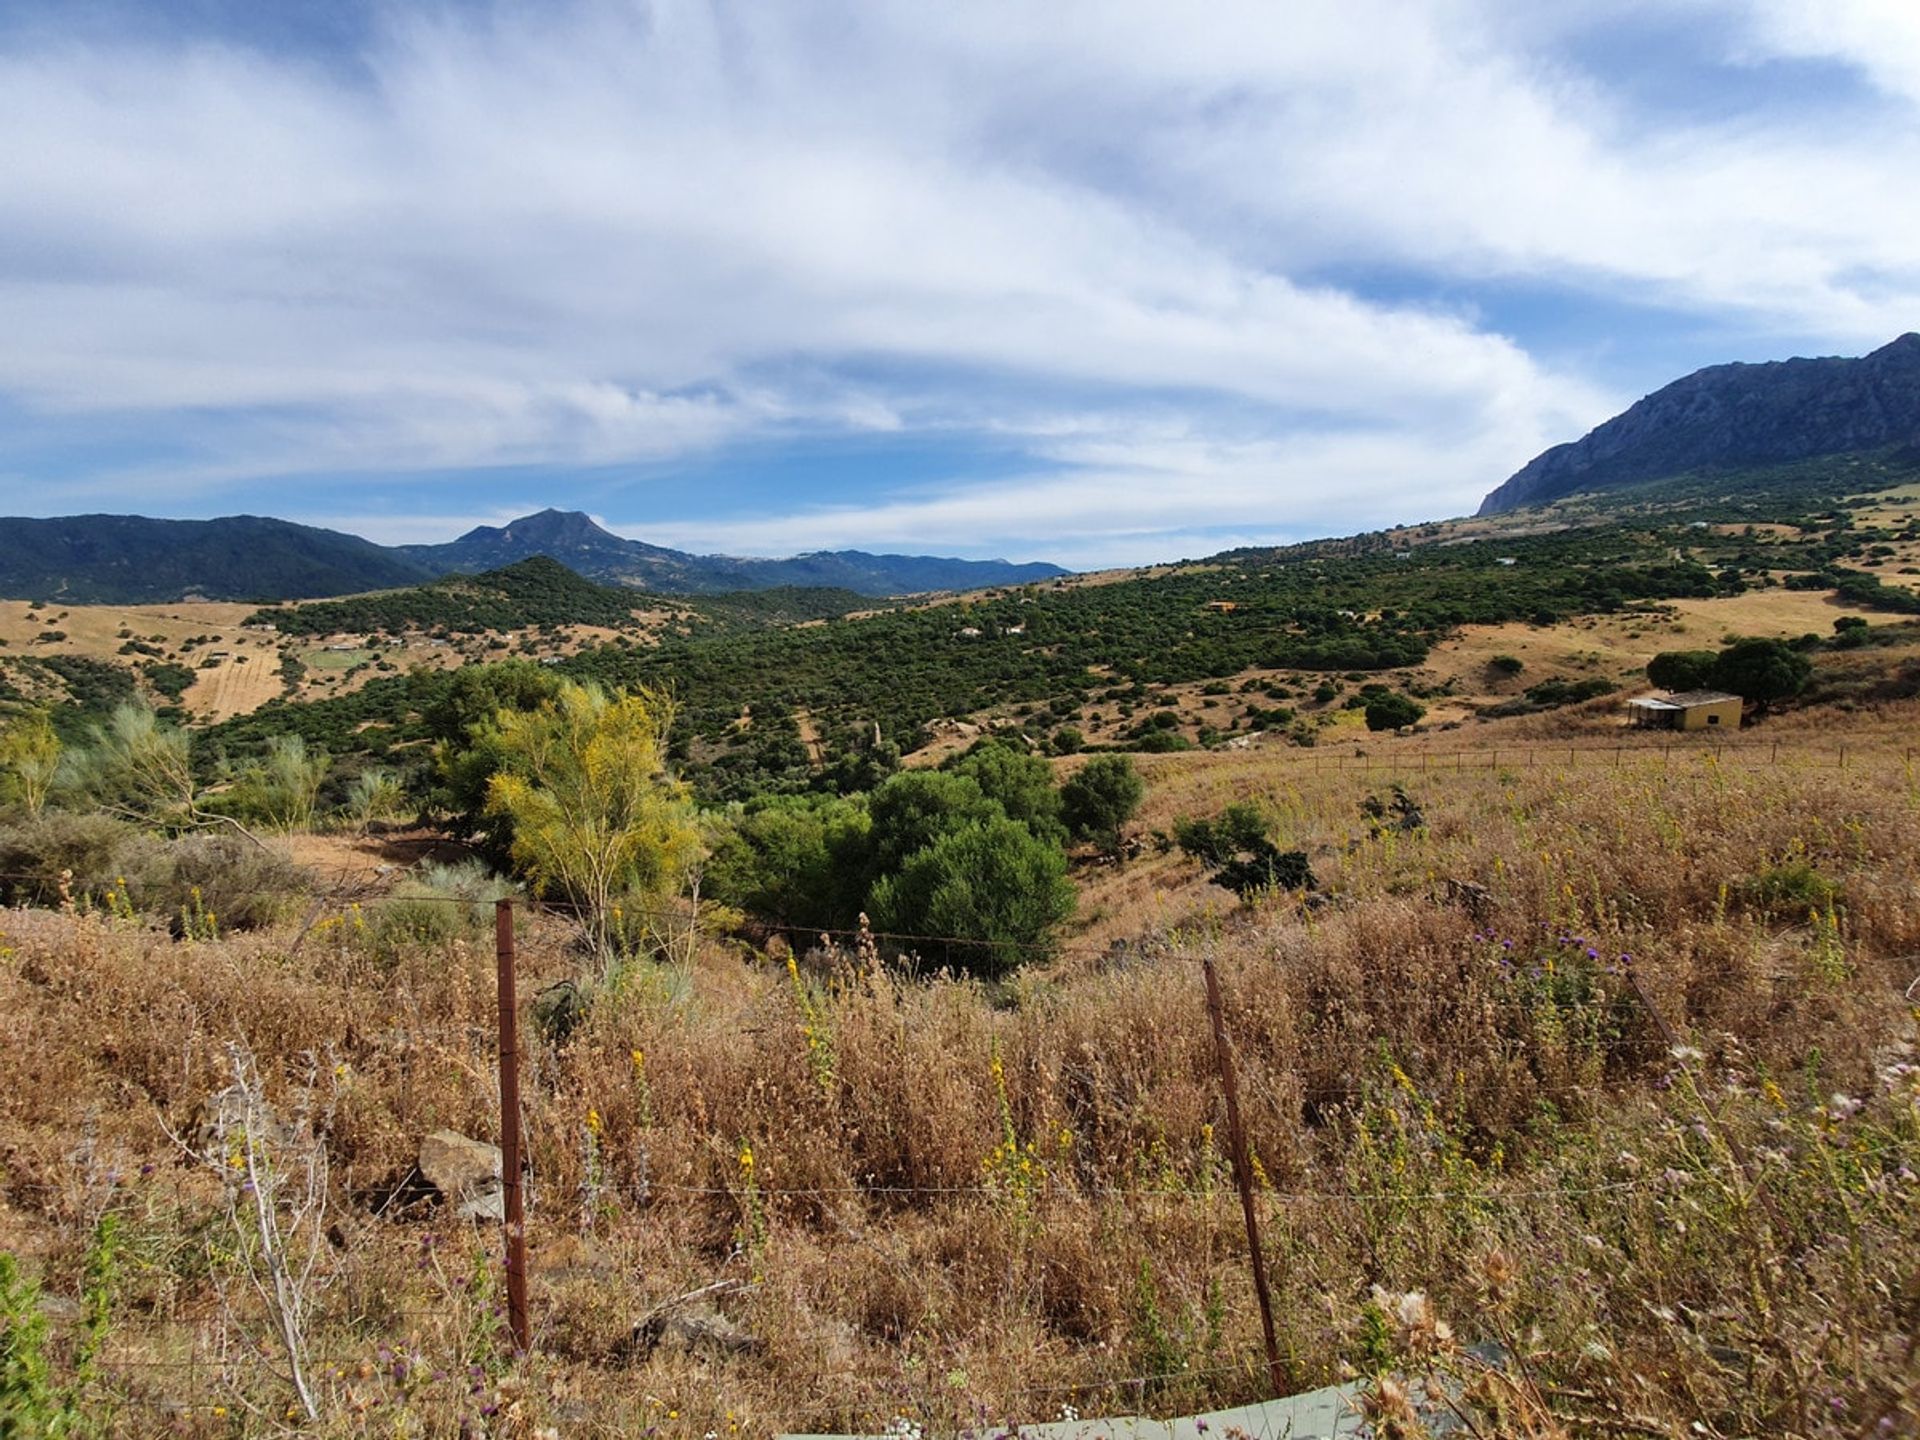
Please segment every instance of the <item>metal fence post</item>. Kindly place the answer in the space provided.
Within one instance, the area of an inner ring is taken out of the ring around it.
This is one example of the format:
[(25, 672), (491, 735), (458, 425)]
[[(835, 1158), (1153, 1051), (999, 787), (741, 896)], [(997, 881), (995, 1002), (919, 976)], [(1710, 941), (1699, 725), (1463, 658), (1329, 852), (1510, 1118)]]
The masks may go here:
[(1253, 1196), (1251, 1167), (1239, 1104), (1236, 1079), (1225, 1029), (1219, 987), (1211, 955), (1202, 956), (1208, 1008), (1227, 1111), (1230, 1146), (1249, 1244), (1253, 1278), (1261, 1315), (1272, 1393), (1276, 1399), (1286, 1391), (1278, 1350), (1264, 1255)]
[(526, 1242), (522, 1185), (520, 1109), (513, 911), (510, 898), (496, 901), (496, 947), (498, 986), (499, 1065), (503, 1175), (505, 1207), (505, 1258), (510, 1330), (516, 1350), (523, 1355), (530, 1350), (527, 1287)]

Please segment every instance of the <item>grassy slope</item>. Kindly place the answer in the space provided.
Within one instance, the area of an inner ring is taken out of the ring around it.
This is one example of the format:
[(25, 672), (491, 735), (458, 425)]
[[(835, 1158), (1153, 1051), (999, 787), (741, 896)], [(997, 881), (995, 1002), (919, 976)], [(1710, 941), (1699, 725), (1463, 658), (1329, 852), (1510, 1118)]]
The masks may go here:
[[(781, 967), (705, 945), (686, 967), (649, 969), (562, 1052), (537, 1047), (529, 1093), (538, 1356), (511, 1397), (526, 1420), (587, 1434), (873, 1427), (908, 1412), (934, 1432), (963, 1420), (1205, 1408), (1259, 1393), (1258, 1328), (1225, 1161), (1196, 961), (1219, 960), (1256, 1153), (1289, 1383), (1306, 1388), (1397, 1343), (1363, 1317), (1370, 1286), (1425, 1291), (1464, 1341), (1531, 1335), (1529, 1362), (1562, 1413), (1626, 1413), (1663, 1434), (1699, 1419), (1720, 1433), (1846, 1435), (1919, 1416), (1900, 1284), (1920, 1261), (1904, 1164), (1920, 1167), (1920, 1099), (1888, 1068), (1914, 1028), (1900, 994), (1919, 946), (1920, 794), (1896, 749), (1920, 717), (1910, 702), (1873, 720), (1845, 784), (1793, 747), (1778, 767), (1634, 757), (1574, 773), (1551, 766), (1342, 771), (1306, 757), (1170, 756), (1154, 761), (1149, 821), (1247, 796), (1269, 805), (1314, 861), (1335, 904), (1137, 918), (1138, 945), (1084, 944), (1003, 995), (808, 970), (804, 993)], [(490, 1236), (426, 1222), (374, 1221), (361, 1200), (407, 1169), (416, 1137), (438, 1126), (493, 1132), (485, 942), (380, 951), (350, 911), (292, 950), (293, 931), (183, 946), (123, 925), (20, 912), (0, 916), (0, 1032), (17, 1079), (5, 1092), (0, 1242), (66, 1289), (90, 1214), (118, 1205), (141, 1263), (126, 1267), (110, 1361), (170, 1361), (223, 1332), (194, 1236), (217, 1235), (218, 1182), (179, 1164), (160, 1122), (188, 1129), (200, 1098), (221, 1085), (220, 1044), (246, 1035), (285, 1107), (304, 1053), (324, 1053), (343, 1250), (324, 1250), (316, 1337), (335, 1434), (454, 1418), (502, 1398), (489, 1379), (470, 1395), (466, 1361), (488, 1355), (486, 1299), (456, 1281), (493, 1265)], [(727, 1356), (664, 1348), (642, 1363), (612, 1358), (639, 1314), (718, 1277), (761, 1281), (721, 1305), (764, 1348)], [(108, 1364), (135, 1431), (161, 1402), (207, 1405), (204, 1373)], [(1655, 1025), (1605, 965), (1631, 952), (1661, 1013), (1704, 1051), (1696, 1080), (1677, 1072)], [(1425, 806), (1425, 830), (1368, 841), (1358, 804), (1397, 779)], [(573, 970), (564, 932), (536, 920), (521, 938), (526, 990)], [(1765, 878), (1800, 860), (1840, 889), (1831, 929)], [(276, 1406), (283, 1393), (262, 1367), (232, 1366), (233, 1400)], [(1144, 903), (1167, 876), (1152, 857), (1116, 875)], [(991, 1159), (1008, 1123), (1031, 1161), (1023, 1172)], [(404, 1341), (417, 1371), (396, 1387), (380, 1354)], [(1480, 915), (1448, 898), (1456, 878), (1488, 887)], [(71, 1160), (78, 1109), (90, 1110), (89, 1170)], [(1835, 1092), (1866, 1101), (1859, 1115), (1832, 1119)], [(590, 1111), (599, 1128), (590, 1181), (583, 1146)]]

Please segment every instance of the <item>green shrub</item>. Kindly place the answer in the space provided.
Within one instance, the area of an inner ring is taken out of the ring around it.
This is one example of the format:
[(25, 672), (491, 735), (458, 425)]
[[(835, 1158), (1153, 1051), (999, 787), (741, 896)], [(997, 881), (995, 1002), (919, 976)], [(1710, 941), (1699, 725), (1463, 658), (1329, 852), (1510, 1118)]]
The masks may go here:
[(1738, 888), (1741, 898), (1752, 909), (1785, 920), (1804, 921), (1811, 914), (1826, 910), (1838, 901), (1842, 890), (1837, 883), (1821, 874), (1806, 859), (1794, 858), (1772, 865), (1743, 881)]
[(1145, 793), (1144, 782), (1130, 760), (1123, 755), (1096, 756), (1065, 782), (1060, 791), (1062, 817), (1072, 838), (1094, 842), (1109, 850), (1118, 848), (1122, 828), (1137, 811)]
[(1016, 822), (998, 818), (954, 830), (909, 858), (898, 874), (885, 876), (875, 885), (869, 899), (869, 914), (880, 932), (947, 938), (914, 944), (910, 947), (958, 970), (991, 979), (1026, 962), (1045, 958), (1057, 927), (1072, 915), (1076, 900), (1064, 853)]
[(130, 897), (137, 909), (173, 919), (185, 911), (210, 914), (220, 931), (258, 929), (290, 916), (310, 890), (310, 875), (286, 855), (229, 830), (186, 835), (170, 840), (142, 836), (130, 846), (122, 859)]
[(941, 769), (973, 779), (984, 796), (1000, 805), (1009, 818), (1026, 825), (1036, 837), (1058, 845), (1064, 843), (1068, 833), (1061, 820), (1061, 796), (1054, 783), (1052, 767), (1041, 756), (991, 740), (945, 762)]
[(1417, 723), (1426, 713), (1425, 707), (1410, 697), (1400, 694), (1388, 693), (1373, 695), (1367, 699), (1364, 710), (1366, 727), (1373, 732), (1402, 729)]
[(409, 945), (443, 945), (457, 938), (476, 939), (491, 932), (495, 902), (518, 894), (516, 885), (493, 874), (483, 861), (473, 858), (449, 865), (430, 862), (396, 885), (388, 898), (374, 907), (369, 926), (375, 953), (390, 958)]
[(61, 873), (71, 872), (70, 890), (74, 896), (103, 895), (113, 887), (138, 836), (132, 826), (105, 815), (48, 810), (33, 818), (20, 820), (0, 828), (0, 895), (8, 904), (52, 906), (61, 902)]

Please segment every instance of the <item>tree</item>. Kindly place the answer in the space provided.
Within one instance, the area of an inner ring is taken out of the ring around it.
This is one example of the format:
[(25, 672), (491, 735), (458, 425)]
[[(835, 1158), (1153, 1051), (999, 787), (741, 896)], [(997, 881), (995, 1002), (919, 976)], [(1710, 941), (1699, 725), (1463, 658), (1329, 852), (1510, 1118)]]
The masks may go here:
[(300, 735), (276, 735), (269, 738), (266, 754), (245, 768), (231, 791), (223, 798), (243, 815), (289, 832), (310, 828), (318, 795), (329, 768), (329, 759), (323, 747), (310, 749)]
[(1025, 826), (1002, 817), (959, 827), (910, 857), (898, 873), (880, 878), (869, 895), (869, 911), (878, 930), (906, 935), (947, 937), (918, 946), (960, 970), (987, 977), (997, 976), (1047, 952), (1056, 927), (1074, 913), (1075, 891), (1067, 876), (1067, 859), (1061, 849), (1036, 838)]
[(176, 828), (205, 824), (216, 818), (203, 813), (198, 803), (199, 789), (193, 772), (189, 738), (183, 730), (163, 725), (145, 704), (127, 704), (116, 709), (105, 727), (94, 727), (89, 745), (72, 758), (76, 787), (98, 810), (140, 823)]
[(675, 891), (700, 852), (685, 789), (666, 772), (665, 750), (674, 715), (673, 701), (662, 692), (644, 689), (611, 697), (598, 687), (562, 682), (554, 696), (530, 711), (502, 710), (476, 734), (502, 762), (488, 782), (486, 811), (512, 823), (511, 856), (539, 888), (559, 891), (580, 907), (596, 954), (610, 965), (615, 952), (615, 902), (630, 895), (641, 905), (656, 904)]
[(45, 711), (36, 711), (14, 717), (0, 733), (0, 797), (19, 803), (29, 816), (38, 816), (44, 808), (60, 761), (61, 743)]
[(1772, 703), (1798, 694), (1807, 686), (1812, 674), (1811, 662), (1784, 642), (1771, 639), (1745, 639), (1737, 642), (1720, 652), (1710, 674), (1710, 683), (1754, 703), (1762, 710)]
[(1363, 711), (1368, 730), (1376, 732), (1402, 729), (1418, 722), (1426, 714), (1425, 707), (1408, 696), (1390, 692), (1371, 696), (1367, 701)]
[(525, 660), (509, 660), (493, 664), (465, 666), (455, 671), (441, 694), (425, 707), (421, 716), (427, 733), (434, 739), (433, 780), (427, 799), (429, 807), (449, 815), (453, 832), (465, 838), (480, 837), (482, 850), (499, 865), (511, 856), (511, 822), (505, 817), (489, 814), (489, 784), (502, 767), (503, 757), (493, 748), (494, 720), (504, 710), (530, 712), (557, 695), (562, 682), (550, 669)]
[(1061, 796), (1054, 783), (1052, 767), (1041, 756), (992, 740), (946, 762), (941, 769), (973, 779), (987, 798), (999, 803), (1009, 818), (1027, 825), (1036, 837), (1060, 845), (1067, 840), (1067, 830), (1061, 820)]
[(1671, 692), (1683, 692), (1707, 688), (1718, 657), (1712, 650), (1660, 652), (1649, 661), (1645, 671), (1651, 684)]
[(1122, 827), (1133, 817), (1145, 795), (1145, 784), (1131, 761), (1123, 755), (1096, 756), (1065, 782), (1060, 791), (1062, 817), (1072, 838), (1094, 841), (1109, 852), (1119, 847)]
[(872, 880), (898, 872), (910, 857), (954, 830), (1006, 816), (1000, 804), (986, 796), (974, 778), (942, 771), (910, 770), (893, 775), (868, 799), (871, 818), (867, 872)]

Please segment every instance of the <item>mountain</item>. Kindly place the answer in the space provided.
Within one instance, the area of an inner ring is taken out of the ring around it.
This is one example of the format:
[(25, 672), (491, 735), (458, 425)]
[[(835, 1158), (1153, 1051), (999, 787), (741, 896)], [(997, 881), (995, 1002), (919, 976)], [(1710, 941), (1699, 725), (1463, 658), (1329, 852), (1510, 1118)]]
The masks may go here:
[(0, 518), (0, 595), (82, 604), (167, 602), (185, 598), (230, 599), (319, 597), (416, 583), (433, 575), (401, 553), (348, 534), (265, 517), (239, 516), (203, 521), (163, 520), (136, 516), (86, 515), (46, 519)]
[(705, 594), (784, 587), (833, 587), (878, 596), (1028, 583), (1067, 574), (1061, 567), (1043, 563), (1014, 564), (1003, 560), (973, 561), (939, 557), (871, 554), (859, 551), (816, 552), (783, 559), (754, 559), (712, 555), (699, 556), (612, 535), (583, 514), (549, 508), (501, 527), (481, 526), (446, 544), (402, 546), (402, 553), (436, 573), (475, 572), (494, 569), (537, 554), (548, 555), (590, 579), (671, 594)]
[(543, 555), (592, 580), (668, 594), (707, 594), (788, 587), (833, 587), (870, 597), (1026, 583), (1069, 573), (1058, 566), (844, 551), (775, 559), (698, 556), (612, 535), (581, 513), (547, 509), (501, 527), (481, 526), (446, 544), (385, 547), (349, 534), (251, 515), (190, 522), (103, 514), (48, 519), (0, 518), (0, 596), (84, 603), (164, 603), (188, 598), (265, 601), (339, 596), (421, 583), (451, 574), (479, 574)]
[(1486, 497), (1478, 514), (1493, 515), (1587, 491), (1613, 488), (1688, 474), (1771, 464), (1913, 443), (1920, 439), (1920, 333), (1908, 333), (1862, 358), (1800, 358), (1756, 364), (1733, 363), (1701, 369), (1654, 392), (1578, 441), (1546, 450)]

